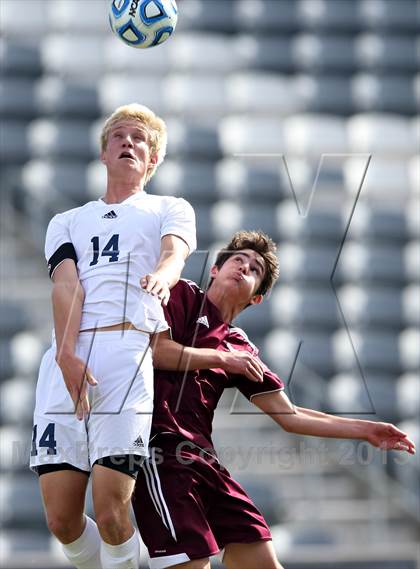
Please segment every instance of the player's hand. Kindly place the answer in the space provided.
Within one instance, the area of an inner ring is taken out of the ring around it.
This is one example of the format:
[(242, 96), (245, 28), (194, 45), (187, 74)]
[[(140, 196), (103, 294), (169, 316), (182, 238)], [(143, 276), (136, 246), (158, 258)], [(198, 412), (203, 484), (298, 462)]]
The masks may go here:
[(228, 352), (221, 352), (222, 356), (222, 369), (231, 373), (242, 375), (254, 382), (263, 382), (263, 368), (260, 362), (256, 358), (246, 351), (233, 350)]
[(151, 273), (146, 275), (140, 279), (140, 285), (145, 291), (153, 296), (155, 296), (160, 300), (162, 304), (166, 306), (168, 303), (170, 295), (170, 291), (168, 282), (160, 275), (157, 273)]
[(415, 454), (415, 445), (408, 437), (408, 435), (393, 425), (388, 423), (373, 423), (369, 423), (369, 429), (365, 439), (374, 446), (386, 450), (390, 450), (405, 451), (413, 455)]
[(65, 384), (75, 406), (75, 412), (79, 420), (83, 420), (90, 412), (90, 405), (88, 397), (88, 385), (96, 386), (97, 382), (83, 360), (76, 356), (68, 356), (66, 357), (61, 357), (58, 364), (62, 372)]

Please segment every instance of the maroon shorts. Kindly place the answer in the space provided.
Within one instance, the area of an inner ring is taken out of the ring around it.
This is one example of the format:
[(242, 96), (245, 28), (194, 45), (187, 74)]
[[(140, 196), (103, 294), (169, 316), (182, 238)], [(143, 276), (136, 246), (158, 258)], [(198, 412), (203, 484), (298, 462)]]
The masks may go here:
[(151, 449), (150, 458), (146, 459), (139, 473), (133, 497), (133, 506), (137, 522), (142, 538), (148, 549), (151, 560), (151, 569), (161, 569), (190, 560), (209, 557), (216, 554), (229, 543), (248, 543), (271, 540), (270, 531), (262, 515), (243, 489), (214, 457), (196, 448), (187, 441), (174, 440), (171, 436), (161, 436), (155, 447)]

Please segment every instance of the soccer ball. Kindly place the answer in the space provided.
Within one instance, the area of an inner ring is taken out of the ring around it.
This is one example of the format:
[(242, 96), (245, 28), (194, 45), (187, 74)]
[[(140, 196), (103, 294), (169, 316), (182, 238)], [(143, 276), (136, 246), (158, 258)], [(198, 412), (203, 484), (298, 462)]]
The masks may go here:
[(109, 16), (110, 25), (113, 32), (124, 42), (128, 45), (137, 48), (146, 48), (155, 46), (160, 44), (167, 40), (172, 34), (176, 26), (177, 20), (177, 8), (175, 0), (112, 0), (110, 5)]

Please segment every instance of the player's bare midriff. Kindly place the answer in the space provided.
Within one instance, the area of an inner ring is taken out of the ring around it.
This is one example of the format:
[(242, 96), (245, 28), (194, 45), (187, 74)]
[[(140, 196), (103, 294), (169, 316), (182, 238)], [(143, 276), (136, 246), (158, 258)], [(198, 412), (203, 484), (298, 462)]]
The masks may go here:
[(150, 332), (147, 332), (136, 327), (130, 322), (126, 321), (128, 322), (124, 322), (116, 324), (103, 327), (93, 328), (81, 330), (80, 333), (87, 332), (98, 332), (117, 331), (121, 331), (134, 330), (150, 336)]

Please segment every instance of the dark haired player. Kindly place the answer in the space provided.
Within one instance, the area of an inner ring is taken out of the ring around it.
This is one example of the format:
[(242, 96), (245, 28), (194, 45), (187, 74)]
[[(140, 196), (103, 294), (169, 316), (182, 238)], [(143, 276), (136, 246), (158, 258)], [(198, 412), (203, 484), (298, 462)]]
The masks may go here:
[(405, 434), (392, 425), (337, 417), (292, 405), (283, 390), (283, 382), (260, 361), (257, 349), (242, 330), (231, 325), (232, 320), (247, 306), (260, 303), (279, 275), (274, 242), (261, 232), (239, 232), (219, 255), (211, 271), (211, 281), (208, 291), (204, 292), (193, 282), (182, 280), (173, 288), (165, 314), (171, 331), (159, 334), (154, 350), (155, 382), (155, 397), (150, 456), (140, 473), (133, 500), (135, 512), (141, 535), (149, 551), (152, 569), (161, 569), (174, 566), (192, 569), (209, 569), (209, 557), (224, 549), (223, 563), (230, 569), (280, 569), (274, 550), (269, 529), (263, 517), (242, 488), (218, 461), (211, 438), (213, 414), (224, 389), (236, 386), (243, 394), (287, 431), (300, 434), (329, 437), (363, 439), (380, 448), (404, 450), (414, 455), (414, 445)]

